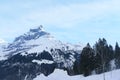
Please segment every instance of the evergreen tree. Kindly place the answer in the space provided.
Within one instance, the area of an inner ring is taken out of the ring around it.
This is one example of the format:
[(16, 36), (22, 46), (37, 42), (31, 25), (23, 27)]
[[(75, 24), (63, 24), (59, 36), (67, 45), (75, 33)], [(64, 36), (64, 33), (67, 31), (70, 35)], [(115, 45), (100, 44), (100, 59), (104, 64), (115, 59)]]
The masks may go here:
[(119, 67), (120, 69), (120, 48), (118, 44), (119, 43), (116, 43), (115, 50), (115, 62), (117, 70)]
[(96, 56), (95, 60), (96, 58), (96, 65), (95, 63), (96, 71), (97, 73), (101, 73), (104, 72), (109, 71), (110, 61), (110, 52), (109, 47), (106, 40), (103, 38), (104, 39), (99, 39), (99, 41), (95, 44), (94, 48)]
[[(89, 43), (88, 43), (86, 47), (84, 47), (80, 55), (80, 59), (78, 62), (77, 59), (74, 63), (73, 69), (75, 74), (84, 74), (86, 76), (90, 75), (93, 70), (95, 70), (97, 74), (102, 73), (108, 71), (112, 70), (111, 69), (111, 60), (115, 59), (114, 58), (114, 54), (115, 56), (113, 48), (110, 44), (108, 47), (107, 41), (103, 38), (104, 39), (99, 39), (94, 46), (93, 49), (91, 47)], [(120, 63), (120, 59), (118, 56), (120, 56), (120, 54), (117, 54), (117, 58), (118, 57), (116, 60), (118, 62), (116, 62), (117, 64)], [(119, 46), (116, 46), (116, 53), (120, 53), (120, 49)]]
[(110, 67), (114, 64), (111, 64), (111, 61), (114, 60), (114, 54), (115, 56), (114, 51), (112, 45), (109, 45), (108, 50), (108, 55), (106, 65), (107, 71), (113, 70), (112, 69), (112, 67)]
[(73, 68), (74, 74), (76, 75), (80, 74), (80, 72), (79, 65), (80, 67), (79, 61), (76, 60), (74, 63)]
[(94, 69), (94, 62), (95, 64), (94, 57), (94, 51), (89, 44), (89, 42), (85, 48), (84, 47), (80, 56), (80, 73), (84, 74), (84, 76), (87, 76), (91, 74), (91, 73)]
[(112, 45), (109, 45), (109, 52), (110, 60), (113, 60), (115, 55), (114, 52)]

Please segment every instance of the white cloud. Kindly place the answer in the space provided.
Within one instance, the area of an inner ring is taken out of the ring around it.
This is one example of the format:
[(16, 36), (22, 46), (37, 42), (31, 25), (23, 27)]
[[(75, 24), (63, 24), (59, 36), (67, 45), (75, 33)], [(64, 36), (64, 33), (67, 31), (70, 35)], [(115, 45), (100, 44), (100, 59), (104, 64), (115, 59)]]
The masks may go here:
[[(20, 34), (25, 32), (31, 27), (37, 26), (41, 24), (45, 25), (45, 27), (49, 27), (52, 28), (57, 27), (56, 29), (62, 28), (65, 30), (69, 30), (67, 31), (62, 31), (56, 30), (55, 35), (61, 36), (62, 37), (64, 35), (69, 37), (72, 38), (69, 34), (73, 34), (73, 33), (70, 32), (73, 31), (74, 33), (74, 34), (75, 39), (78, 35), (75, 35), (79, 32), (83, 33), (87, 35), (88, 35), (99, 32), (107, 32), (103, 29), (95, 28), (95, 29), (90, 25), (85, 25), (83, 24), (87, 24), (94, 19), (96, 21), (100, 19), (103, 21), (104, 17), (108, 16), (109, 14), (114, 16), (115, 15), (120, 16), (120, 1), (118, 0), (104, 0), (100, 1), (97, 0), (92, 2), (86, 3), (74, 3), (54, 5), (52, 7), (51, 5), (47, 6), (48, 3), (42, 7), (41, 3), (39, 7), (39, 0), (38, 3), (34, 1), (34, 3), (30, 2), (30, 4), (28, 0), (28, 2), (23, 2), (19, 3), (19, 2), (14, 3), (15, 5), (7, 3), (9, 4), (7, 5), (0, 5), (1, 6), (0, 11), (1, 11), (0, 16), (0, 26), (1, 31), (0, 34), (1, 38), (6, 39), (10, 39), (8, 38), (14, 39), (14, 37)], [(95, 26), (97, 26), (101, 23), (97, 22)], [(74, 30), (75, 26), (77, 31)], [(87, 30), (83, 27), (85, 27), (89, 30)], [(1, 28), (2, 26), (3, 28), (2, 30)], [(109, 29), (108, 34), (110, 31)], [(51, 1), (50, 5), (52, 3)], [(17, 7), (14, 6), (18, 5), (17, 6)], [(10, 35), (5, 35), (8, 34)], [(118, 22), (120, 22), (119, 20)], [(88, 27), (90, 28), (87, 28)], [(53, 33), (54, 35), (54, 32)]]
[(116, 15), (116, 11), (119, 12), (120, 12), (120, 8), (119, 10), (120, 5), (120, 1), (118, 0), (111, 0), (107, 1), (95, 2), (83, 4), (79, 3), (67, 5), (61, 5), (50, 8), (45, 9), (44, 11), (40, 11), (36, 9), (36, 10), (31, 11), (29, 14), (25, 15), (21, 18), (21, 22), (22, 21), (29, 23), (34, 23), (39, 24), (40, 22), (44, 24), (50, 24), (55, 25), (59, 27), (71, 27), (78, 23), (87, 21), (94, 18), (100, 18), (101, 16), (103, 17), (111, 13), (115, 13)]

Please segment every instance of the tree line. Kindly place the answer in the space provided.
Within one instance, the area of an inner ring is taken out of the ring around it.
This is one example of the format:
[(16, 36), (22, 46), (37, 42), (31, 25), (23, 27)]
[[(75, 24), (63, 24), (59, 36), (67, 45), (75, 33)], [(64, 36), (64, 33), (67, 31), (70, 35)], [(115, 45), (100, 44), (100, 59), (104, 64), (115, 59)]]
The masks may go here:
[(82, 75), (87, 76), (93, 74), (98, 74), (113, 70), (114, 69), (119, 69), (120, 67), (120, 48), (118, 43), (116, 41), (115, 49), (113, 49), (113, 46), (108, 44), (105, 38), (101, 39), (99, 39), (94, 45), (92, 48), (89, 43), (84, 47), (81, 53), (80, 55), (79, 53), (79, 56), (80, 58), (74, 62), (73, 70), (75, 75), (80, 74), (84, 74)]

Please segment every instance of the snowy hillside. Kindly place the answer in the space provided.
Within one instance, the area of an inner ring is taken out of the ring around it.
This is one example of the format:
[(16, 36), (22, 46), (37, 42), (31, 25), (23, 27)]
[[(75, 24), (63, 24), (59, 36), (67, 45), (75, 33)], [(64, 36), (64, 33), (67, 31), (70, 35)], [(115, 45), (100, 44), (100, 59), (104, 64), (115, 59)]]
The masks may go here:
[(26, 33), (22, 35), (21, 35), (14, 40), (13, 43), (9, 44), (3, 51), (6, 55), (13, 55), (19, 53), (25, 52), (32, 53), (36, 52), (38, 53), (44, 51), (44, 50), (50, 52), (51, 49), (56, 49), (67, 50), (65, 49), (70, 50), (77, 50), (75, 49), (80, 50), (83, 48), (79, 45), (75, 45), (66, 43), (64, 43), (56, 39), (49, 33), (45, 31), (44, 30), (42, 26), (39, 27), (35, 29), (31, 29)]
[[(68, 76), (66, 71), (61, 70), (57, 69), (53, 72), (55, 73), (53, 73), (47, 77), (46, 77), (42, 74), (36, 77), (34, 80), (104, 80), (103, 76), (104, 74), (94, 75), (87, 77), (83, 77), (82, 75), (72, 76)], [(105, 79), (106, 80), (120, 80), (120, 75), (119, 77), (120, 71), (120, 70), (116, 70), (112, 71), (105, 73)]]
[(3, 50), (8, 44), (4, 42), (2, 43), (0, 43), (0, 60), (3, 60), (7, 58), (3, 56), (5, 55), (3, 51)]
[(2, 49), (3, 51), (3, 45), (0, 45), (0, 60), (6, 59), (4, 57), (4, 55)]
[[(78, 52), (79, 54), (82, 49), (81, 45), (75, 45), (68, 43), (64, 43), (59, 40), (55, 39), (52, 35), (44, 30), (42, 25), (39, 26), (39, 27), (35, 29), (31, 29), (26, 33), (15, 38), (16, 39), (12, 42), (14, 43), (9, 44), (4, 48), (1, 47), (0, 52), (1, 50), (0, 56), (0, 60), (4, 60), (12, 56), (20, 53), (23, 56), (27, 56), (29, 54), (35, 53), (39, 54), (43, 52), (44, 51), (46, 51), (50, 53), (53, 58), (55, 63), (57, 63), (61, 65), (62, 64), (63, 66), (61, 67), (69, 67), (67, 66), (71, 67), (72, 66), (74, 61), (75, 61), (75, 55), (76, 55), (74, 51), (80, 51)], [(70, 58), (65, 59), (65, 57), (69, 56), (68, 57)], [(62, 51), (63, 53), (60, 52)], [(28, 54), (25, 54), (26, 53)]]
[(15, 40), (11, 43), (4, 46), (1, 45), (0, 50), (0, 72), (1, 70), (0, 76), (0, 80), (17, 80), (19, 77), (19, 80), (33, 80), (39, 74), (43, 74), (46, 76), (47, 76), (54, 72), (55, 69), (62, 69), (67, 70), (70, 76), (71, 74), (72, 76), (73, 72), (71, 72), (73, 68), (74, 62), (80, 57), (78, 56), (81, 52), (82, 48), (80, 44), (74, 45), (69, 43), (65, 43), (61, 41), (56, 39), (49, 33), (44, 30), (42, 26), (39, 26), (39, 27), (35, 29), (31, 29), (26, 33), (15, 38)]

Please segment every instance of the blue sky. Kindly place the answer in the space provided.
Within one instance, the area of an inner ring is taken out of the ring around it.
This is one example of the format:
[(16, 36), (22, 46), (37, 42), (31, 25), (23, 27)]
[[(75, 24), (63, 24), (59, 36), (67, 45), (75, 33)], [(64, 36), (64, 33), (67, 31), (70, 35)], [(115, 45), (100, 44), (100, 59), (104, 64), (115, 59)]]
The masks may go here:
[(84, 44), (88, 43), (86, 42), (91, 42), (89, 43), (93, 44), (100, 38), (101, 38), (105, 37), (110, 44), (114, 45), (116, 41), (120, 42), (120, 0), (1, 0), (0, 3), (0, 39), (3, 39), (8, 42), (12, 42), (14, 39), (16, 37), (26, 32), (31, 28), (34, 28), (42, 24), (44, 26), (45, 30), (49, 32), (55, 36), (58, 39), (62, 41), (74, 43), (80, 42)]

